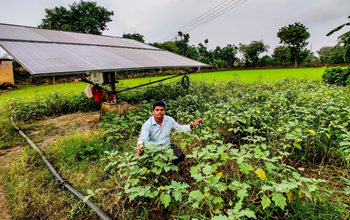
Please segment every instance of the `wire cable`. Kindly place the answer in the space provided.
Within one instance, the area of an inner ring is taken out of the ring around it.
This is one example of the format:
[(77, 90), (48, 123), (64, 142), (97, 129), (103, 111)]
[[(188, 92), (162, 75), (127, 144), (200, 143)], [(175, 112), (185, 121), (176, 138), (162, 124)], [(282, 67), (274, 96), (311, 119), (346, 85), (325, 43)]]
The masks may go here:
[[(246, 2), (248, 0), (239, 0), (236, 5), (233, 5), (233, 7), (231, 7), (219, 14), (213, 17), (209, 18), (205, 21), (204, 21), (196, 26), (191, 28), (192, 29), (186, 30), (187, 33), (194, 30), (195, 29), (205, 24), (218, 17), (233, 9)], [(244, 2), (241, 2), (242, 1)], [(240, 2), (242, 3), (239, 3)]]
[[(178, 31), (187, 32), (187, 33), (203, 25), (220, 16), (231, 10), (236, 7), (247, 1), (248, 0), (237, 0), (239, 1), (233, 0), (229, 1), (228, 3), (226, 0), (212, 9), (207, 12), (193, 21), (174, 32), (166, 37), (165, 37), (161, 39), (169, 40), (175, 37), (178, 32)], [(224, 4), (226, 1), (227, 3), (225, 4)]]
[[(202, 15), (191, 22), (180, 28), (174, 32), (166, 36), (159, 40), (159, 41), (163, 41), (161, 40), (166, 39), (171, 36), (178, 33), (178, 31), (179, 31), (185, 28), (190, 25), (194, 22), (201, 18), (207, 14), (221, 5), (228, 1), (229, 0), (225, 0), (225, 1), (221, 3), (215, 7), (203, 14)], [(235, 0), (231, 0), (231, 2), (233, 1)]]

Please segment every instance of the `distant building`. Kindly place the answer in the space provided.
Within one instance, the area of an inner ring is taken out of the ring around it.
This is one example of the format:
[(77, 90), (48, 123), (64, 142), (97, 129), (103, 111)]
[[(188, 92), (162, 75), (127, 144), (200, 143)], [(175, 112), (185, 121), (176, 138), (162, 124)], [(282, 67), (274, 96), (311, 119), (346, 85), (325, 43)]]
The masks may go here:
[(0, 58), (0, 84), (7, 82), (10, 83), (14, 84), (14, 77), (12, 64), (12, 60), (8, 59), (4, 59)]

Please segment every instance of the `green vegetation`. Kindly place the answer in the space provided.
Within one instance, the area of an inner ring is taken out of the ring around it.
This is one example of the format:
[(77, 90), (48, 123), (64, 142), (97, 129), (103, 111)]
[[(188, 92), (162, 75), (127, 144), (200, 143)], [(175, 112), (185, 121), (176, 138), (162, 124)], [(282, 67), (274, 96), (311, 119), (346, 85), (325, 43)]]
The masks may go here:
[[(116, 118), (110, 113), (99, 123), (97, 130), (80, 133), (73, 133), (67, 137), (63, 137), (43, 150), (62, 175), (72, 183), (78, 190), (86, 194), (100, 207), (114, 219), (150, 219), (163, 218), (187, 219), (191, 218), (204, 219), (245, 219), (249, 218), (266, 219), (286, 217), (290, 219), (346, 219), (350, 217), (347, 185), (350, 183), (348, 171), (350, 158), (349, 113), (350, 91), (348, 87), (339, 87), (326, 84), (319, 80), (289, 78), (281, 80), (254, 83), (242, 82), (237, 79), (227, 82), (194, 80), (186, 94), (178, 83), (168, 84), (160, 84), (144, 90), (131, 90), (120, 97), (137, 107), (126, 116)], [(11, 203), (11, 212), (15, 218), (48, 216), (50, 212), (57, 218), (90, 218), (95, 216), (66, 192), (60, 192), (55, 188), (59, 185), (45, 172), (39, 159), (31, 149), (26, 148), (5, 174), (5, 192)], [(161, 99), (162, 95), (169, 98), (170, 102), (167, 106), (167, 113), (184, 125), (201, 117), (205, 122), (190, 133), (174, 133), (171, 137), (173, 143), (182, 148), (187, 156), (186, 161), (175, 167), (170, 162), (172, 155), (167, 148), (155, 149), (147, 147), (142, 157), (137, 157), (135, 147), (141, 125), (151, 114), (152, 97)], [(31, 196), (27, 192), (37, 192)]]
[(97, 35), (101, 35), (108, 25), (105, 24), (112, 21), (111, 17), (115, 13), (112, 11), (108, 11), (105, 7), (97, 6), (96, 2), (85, 1), (81, 1), (78, 3), (74, 2), (73, 4), (69, 5), (69, 10), (62, 6), (51, 9), (45, 9), (45, 17), (38, 26), (39, 28), (55, 30), (69, 31), (73, 32), (93, 34)]
[[(287, 78), (285, 77), (290, 77), (314, 79), (321, 79), (323, 73), (325, 69), (323, 68), (299, 68), (297, 69), (269, 69), (247, 70), (235, 70), (216, 72), (212, 72), (196, 74), (190, 74), (190, 79), (196, 79), (200, 80), (205, 79), (209, 81), (215, 80), (218, 81), (229, 81), (239, 77), (242, 82), (252, 82), (273, 80)], [(33, 86), (23, 87), (19, 90), (8, 92), (0, 95), (0, 107), (14, 100), (21, 102), (27, 101), (31, 101), (42, 96), (47, 96), (52, 95), (53, 91), (68, 93), (76, 95), (81, 93), (85, 88), (87, 84), (82, 82), (78, 83), (68, 83), (56, 84), (55, 86), (51, 85)], [(121, 80), (117, 86), (126, 87), (134, 86), (155, 81), (166, 78), (171, 76), (161, 76), (159, 77), (137, 78)], [(164, 82), (165, 83), (178, 80), (180, 78), (176, 78), (172, 80)]]
[(350, 82), (350, 67), (349, 67), (346, 69), (341, 68), (339, 67), (335, 67), (337, 68), (333, 68), (327, 69), (322, 77), (323, 81), (327, 82), (325, 83), (340, 85), (348, 85)]
[(308, 51), (305, 50), (305, 48), (308, 44), (307, 39), (311, 36), (309, 32), (306, 30), (309, 29), (302, 24), (298, 22), (295, 22), (295, 23), (281, 28), (277, 34), (277, 35), (280, 39), (280, 43), (282, 43), (289, 47), (291, 57), (290, 58), (294, 61), (294, 65), (296, 68), (298, 63), (302, 62), (306, 57), (308, 55)]

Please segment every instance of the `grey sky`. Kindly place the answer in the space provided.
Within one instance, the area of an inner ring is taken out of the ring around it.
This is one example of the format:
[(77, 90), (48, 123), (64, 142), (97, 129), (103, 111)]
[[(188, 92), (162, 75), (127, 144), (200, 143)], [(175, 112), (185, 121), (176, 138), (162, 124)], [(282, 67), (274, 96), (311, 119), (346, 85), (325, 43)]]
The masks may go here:
[[(342, 33), (350, 30), (349, 26), (330, 37), (325, 36), (329, 31), (343, 23), (350, 21), (346, 18), (350, 15), (350, 0), (247, 0), (246, 2), (223, 15), (190, 32), (190, 44), (197, 45), (207, 39), (209, 40), (208, 48), (213, 49), (218, 45), (223, 46), (230, 44), (247, 44), (254, 40), (262, 40), (270, 46), (269, 55), (279, 43), (277, 32), (282, 27), (299, 21), (309, 28), (310, 36), (308, 49), (312, 44), (312, 49), (315, 53), (320, 47), (335, 45), (337, 37)], [(137, 32), (145, 36), (146, 42), (156, 42), (190, 22), (225, 0), (202, 0), (96, 0), (98, 5), (114, 11), (113, 21), (108, 24), (109, 30), (104, 31), (103, 35), (120, 36), (124, 33), (132, 33)], [(45, 15), (45, 8), (53, 8), (57, 6), (67, 7), (75, 0), (33, 0), (29, 1), (17, 0), (0, 0), (0, 23), (30, 26), (36, 27)], [(0, 56), (5, 52), (0, 48)]]

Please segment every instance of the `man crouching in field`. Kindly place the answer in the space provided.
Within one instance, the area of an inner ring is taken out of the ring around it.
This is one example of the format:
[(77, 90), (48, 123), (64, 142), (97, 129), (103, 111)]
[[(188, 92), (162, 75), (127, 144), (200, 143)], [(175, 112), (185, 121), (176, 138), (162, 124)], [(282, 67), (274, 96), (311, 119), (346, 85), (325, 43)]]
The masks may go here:
[(202, 123), (204, 123), (202, 119), (198, 120), (195, 122), (188, 125), (181, 125), (176, 122), (172, 117), (165, 115), (166, 111), (165, 110), (165, 104), (161, 101), (156, 101), (153, 105), (153, 116), (151, 117), (143, 124), (141, 132), (140, 137), (137, 144), (138, 146), (137, 155), (141, 156), (143, 150), (140, 148), (143, 144), (147, 145), (151, 144), (155, 145), (155, 149), (156, 148), (164, 146), (169, 146), (173, 149), (174, 155), (178, 158), (171, 162), (176, 165), (184, 160), (185, 156), (181, 150), (174, 145), (170, 143), (170, 134), (171, 130), (175, 130), (186, 131), (190, 132), (193, 127)]

